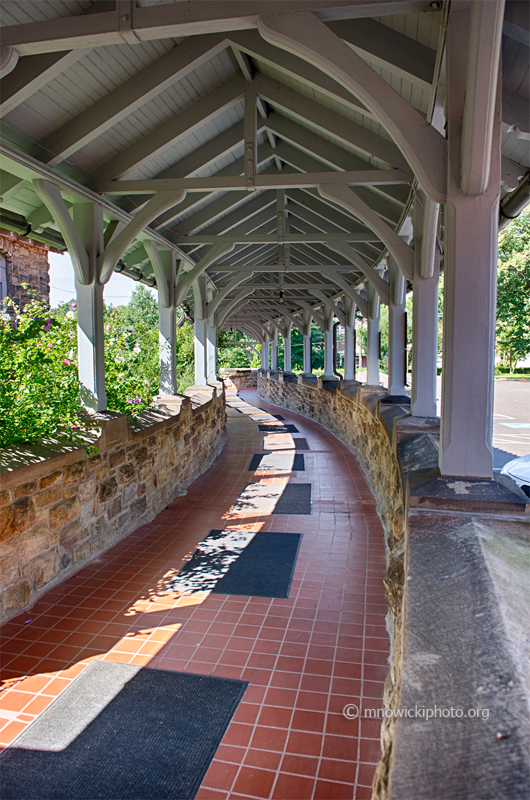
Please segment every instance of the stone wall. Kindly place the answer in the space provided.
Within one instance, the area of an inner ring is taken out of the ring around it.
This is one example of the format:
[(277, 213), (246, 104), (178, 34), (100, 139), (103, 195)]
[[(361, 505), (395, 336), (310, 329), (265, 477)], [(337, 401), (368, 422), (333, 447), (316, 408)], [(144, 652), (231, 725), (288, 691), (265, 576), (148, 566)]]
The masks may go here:
[(88, 456), (84, 449), (74, 450), (0, 474), (0, 568), (1, 616), (6, 618), (33, 603), (42, 590), (61, 580), (88, 560), (152, 518), (209, 466), (222, 447), (226, 437), (226, 413), (223, 384), (217, 384), (210, 389), (191, 387), (186, 393), (187, 397), (162, 398), (159, 410), (146, 413), (136, 429), (131, 428), (125, 416), (115, 416), (107, 420), (97, 445), (97, 453)]
[[(502, 475), (491, 480), (446, 478), (438, 470), (439, 419), (410, 417), (408, 406), (393, 402), (382, 388), (299, 376), (297, 384), (278, 375), (259, 373), (258, 392), (265, 399), (322, 423), (355, 452), (370, 482), (387, 535), (388, 563), (385, 581), (392, 655), (383, 700), (384, 707), (397, 713), (384, 716), (381, 731), (382, 754), (374, 779), (372, 800), (446, 800), (458, 797), (474, 800), (492, 797), (527, 798), (530, 779), (528, 708), (530, 697), (525, 695), (525, 674), (530, 685), (530, 672), (527, 662), (528, 639), (519, 620), (530, 620), (530, 603), (512, 588), (530, 573), (530, 505), (527, 497)], [(506, 613), (513, 601), (519, 606)]]
[(23, 306), (34, 298), (36, 292), (37, 299), (49, 303), (50, 296), (49, 277), (48, 246), (44, 244), (39, 244), (14, 234), (0, 233), (0, 254), (6, 258), (7, 284), (7, 296), (16, 302), (19, 306)]
[(227, 386), (239, 389), (257, 389), (257, 381), (258, 369), (246, 369), (222, 368), (220, 373)]

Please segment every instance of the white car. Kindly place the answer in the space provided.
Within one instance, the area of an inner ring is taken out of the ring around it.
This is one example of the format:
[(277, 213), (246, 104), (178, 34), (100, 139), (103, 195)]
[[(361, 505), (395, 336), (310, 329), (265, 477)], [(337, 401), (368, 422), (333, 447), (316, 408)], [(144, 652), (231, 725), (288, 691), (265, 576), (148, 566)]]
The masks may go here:
[(522, 490), (526, 495), (530, 497), (530, 455), (526, 455), (515, 459), (509, 462), (503, 466), (501, 473), (511, 478)]

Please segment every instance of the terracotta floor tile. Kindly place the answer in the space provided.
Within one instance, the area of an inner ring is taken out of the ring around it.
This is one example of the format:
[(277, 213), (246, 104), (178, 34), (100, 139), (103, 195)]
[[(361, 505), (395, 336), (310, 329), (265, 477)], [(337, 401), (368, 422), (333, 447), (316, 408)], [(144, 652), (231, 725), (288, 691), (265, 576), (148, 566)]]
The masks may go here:
[(280, 774), (276, 783), (272, 796), (273, 800), (285, 800), (289, 797), (289, 800), (306, 800), (311, 797), (314, 784), (314, 780), (310, 778), (298, 775)]
[[(341, 712), (346, 703), (362, 701), (379, 703), (389, 663), (384, 600), (385, 541), (372, 496), (354, 456), (316, 422), (270, 407), (253, 392), (243, 392), (238, 404), (246, 413), (230, 415), (228, 443), (211, 467), (154, 519), (42, 597), (31, 610), (6, 623), (0, 632), (7, 664), (0, 677), (15, 685), (0, 696), (9, 706), (0, 735), (0, 747), (10, 741), (34, 715), (38, 715), (92, 659), (98, 659), (249, 681), (244, 696), (196, 796), (198, 800), (245, 800), (268, 797), (278, 800), (352, 800), (355, 784), (357, 800), (368, 797), (379, 750), (379, 720), (346, 720)], [(160, 582), (174, 574), (211, 528), (224, 528), (303, 533), (289, 599), (206, 594), (180, 596), (159, 593)], [(313, 484), (313, 516), (292, 515), (260, 516), (230, 514), (230, 509), (248, 482), (285, 483), (288, 476), (291, 482)], [(291, 435), (261, 435), (249, 415), (256, 405), (282, 415), (287, 422), (294, 422), (313, 448), (305, 453), (306, 471), (290, 475), (247, 472), (251, 456), (267, 447), (272, 451), (293, 452)], [(229, 403), (237, 396), (229, 389)]]
[(275, 772), (261, 769), (254, 767), (243, 766), (239, 773), (233, 788), (234, 792), (259, 798), (268, 798), (274, 782), (275, 776)]

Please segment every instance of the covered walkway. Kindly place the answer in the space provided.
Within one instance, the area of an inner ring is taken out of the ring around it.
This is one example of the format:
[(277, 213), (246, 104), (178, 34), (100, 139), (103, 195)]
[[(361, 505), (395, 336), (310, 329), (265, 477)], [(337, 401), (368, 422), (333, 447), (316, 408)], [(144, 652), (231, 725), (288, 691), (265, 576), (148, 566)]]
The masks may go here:
[[(383, 581), (385, 566), (384, 534), (373, 499), (354, 455), (319, 424), (280, 409), (286, 423), (296, 423), (299, 434), (260, 434), (254, 406), (277, 413), (253, 391), (228, 394), (228, 442), (212, 466), (160, 514), (44, 596), (29, 611), (14, 618), (2, 628), (3, 683), (10, 688), (0, 694), (1, 745), (8, 745), (95, 659), (248, 681), (247, 689), (198, 792), (197, 800), (232, 798), (370, 798), (373, 775), (380, 756), (380, 721), (346, 719), (341, 712), (347, 703), (380, 709), (389, 651)], [(198, 593), (182, 596), (166, 591), (170, 580), (211, 529), (242, 529), (303, 534), (288, 599)], [(236, 510), (237, 500), (248, 482), (265, 484), (308, 483), (312, 486), (312, 515), (260, 513), (249, 507)], [(264, 451), (293, 453), (297, 438), (306, 438), (305, 472), (249, 472), (251, 456)]]

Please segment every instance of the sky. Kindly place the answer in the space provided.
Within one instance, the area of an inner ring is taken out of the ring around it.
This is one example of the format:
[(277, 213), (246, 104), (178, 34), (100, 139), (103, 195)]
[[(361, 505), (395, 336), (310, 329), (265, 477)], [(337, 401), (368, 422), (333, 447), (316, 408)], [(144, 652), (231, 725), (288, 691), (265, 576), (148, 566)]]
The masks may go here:
[[(72, 263), (68, 254), (61, 255), (49, 252), (50, 271), (50, 302), (52, 307), (57, 307), (59, 303), (75, 299), (74, 274)], [(137, 283), (131, 279), (114, 272), (104, 291), (104, 298), (107, 304), (116, 306), (127, 304)], [(157, 298), (157, 290), (149, 289), (155, 298)]]

